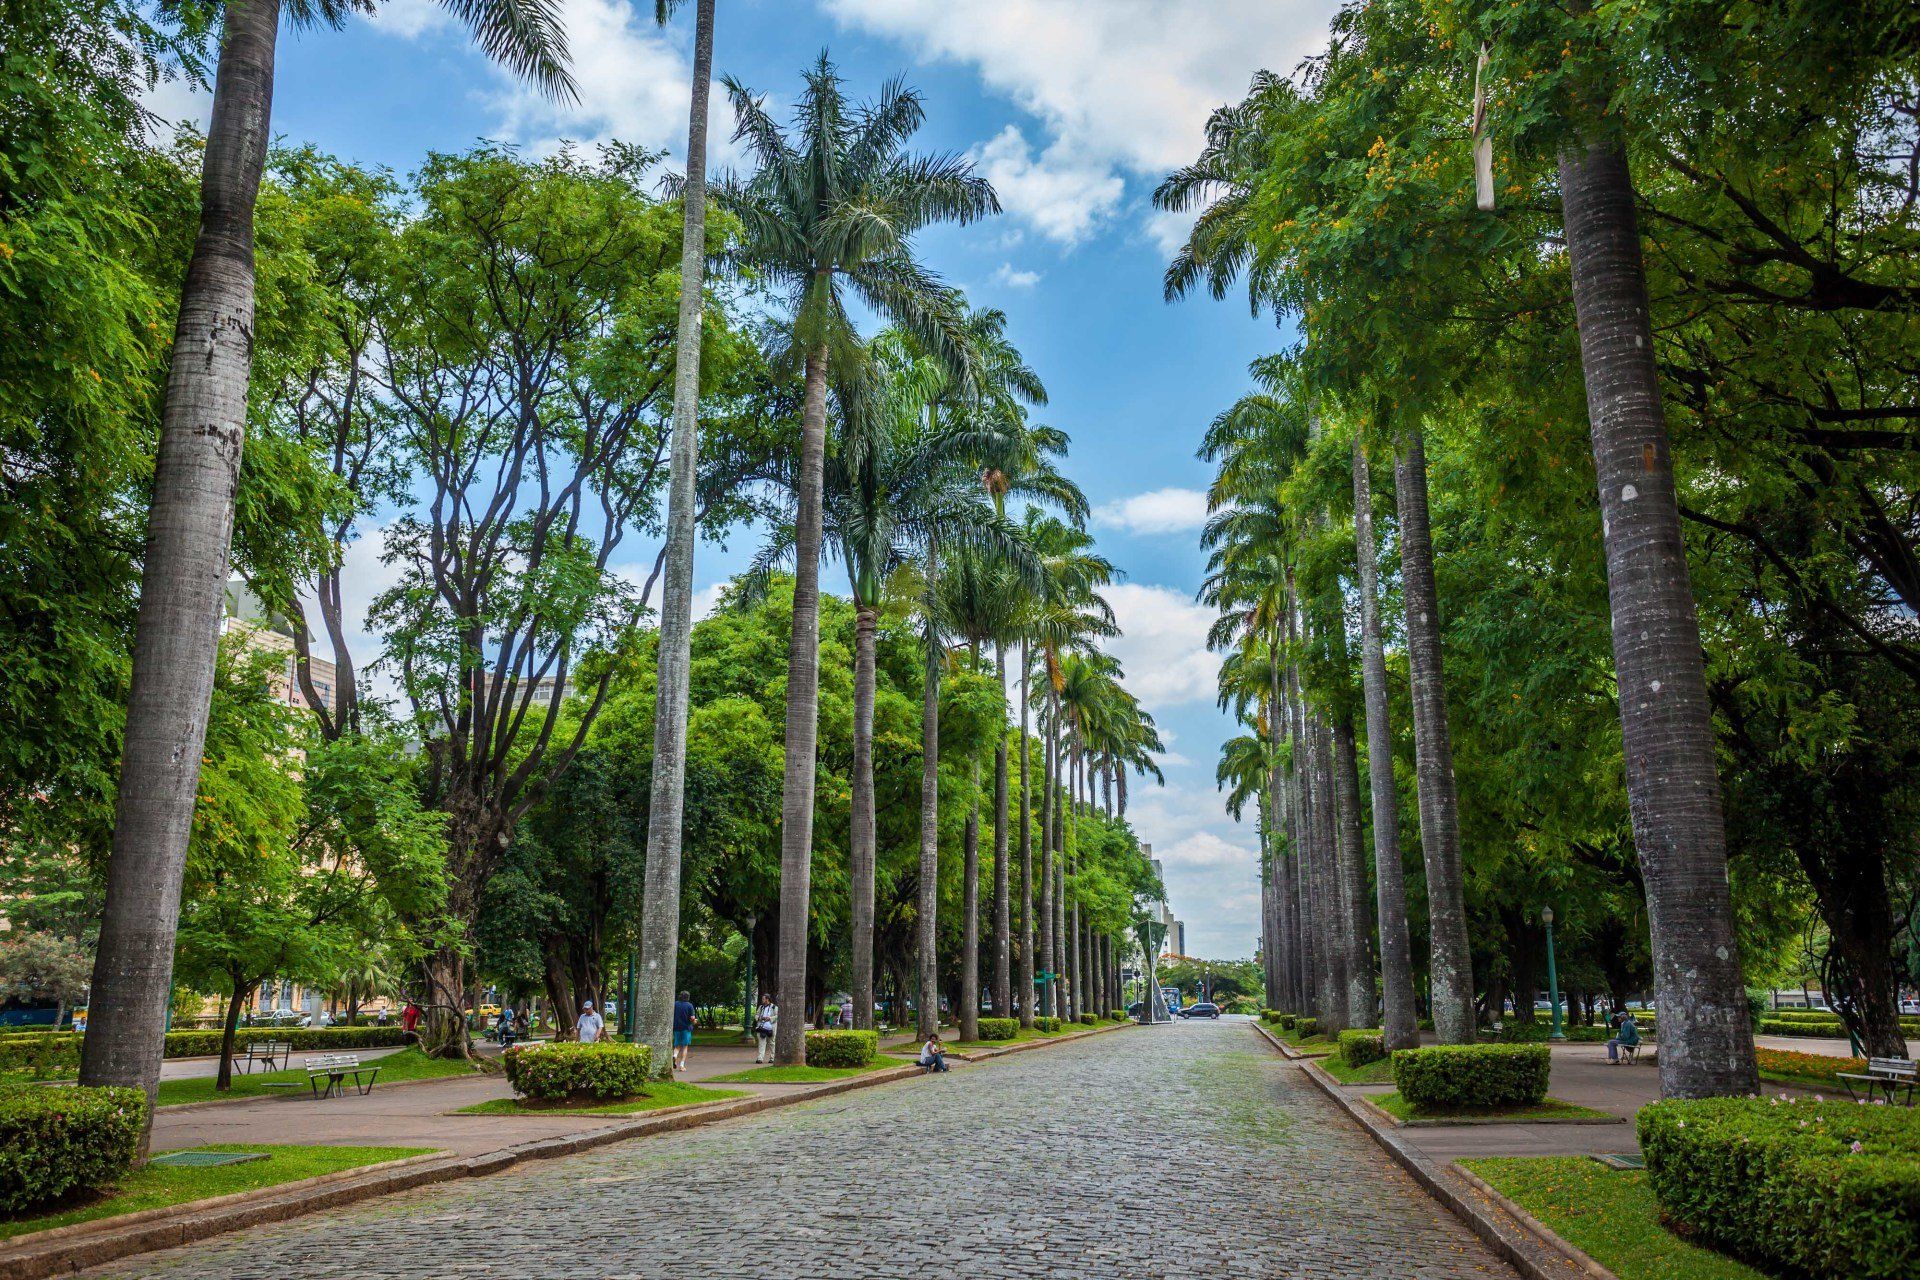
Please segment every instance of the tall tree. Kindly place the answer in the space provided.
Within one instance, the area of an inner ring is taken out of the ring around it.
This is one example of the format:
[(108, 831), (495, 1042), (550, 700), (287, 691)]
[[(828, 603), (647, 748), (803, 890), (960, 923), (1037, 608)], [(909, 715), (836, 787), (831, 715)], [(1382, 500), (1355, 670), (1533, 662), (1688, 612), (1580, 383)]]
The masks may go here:
[(901, 328), (935, 359), (962, 368), (965, 337), (957, 298), (913, 258), (912, 235), (935, 222), (969, 223), (1000, 208), (989, 184), (957, 157), (910, 157), (902, 148), (925, 118), (920, 95), (897, 83), (886, 86), (874, 102), (856, 107), (847, 101), (835, 67), (824, 53), (805, 76), (792, 141), (754, 95), (731, 78), (726, 82), (738, 122), (737, 137), (746, 142), (758, 166), (750, 179), (721, 188), (721, 197), (744, 225), (743, 261), (789, 294), (791, 351), (805, 372), (795, 534), (795, 595), (788, 665), (781, 908), (779, 927), (780, 1018), (776, 1054), (782, 1064), (802, 1061), (817, 731), (819, 558), (822, 538), (821, 499), (830, 365), (856, 354), (853, 323), (845, 308), (845, 289)]
[[(672, 1018), (678, 987), (676, 967), (679, 950), (680, 886), (696, 513), (695, 481), (698, 467), (698, 418), (706, 256), (706, 154), (716, 0), (696, 0), (686, 175), (681, 190), (683, 217), (675, 358), (675, 372), (652, 783), (635, 1005), (630, 1022), (633, 1038), (650, 1044), (653, 1063), (670, 1075)], [(682, 0), (656, 0), (656, 21), (663, 26)]]
[[(171, 979), (172, 946), (210, 700), (246, 419), (254, 337), (254, 206), (266, 160), (281, 0), (234, 0), (224, 7), (211, 117), (203, 155), (199, 228), (181, 292), (149, 512), (114, 837), (80, 1078), (84, 1085), (131, 1085), (155, 1096)], [(487, 53), (552, 93), (571, 93), (564, 40), (550, 0), (450, 0)], [(287, 13), (296, 23), (339, 25), (349, 8), (336, 0), (296, 0)]]

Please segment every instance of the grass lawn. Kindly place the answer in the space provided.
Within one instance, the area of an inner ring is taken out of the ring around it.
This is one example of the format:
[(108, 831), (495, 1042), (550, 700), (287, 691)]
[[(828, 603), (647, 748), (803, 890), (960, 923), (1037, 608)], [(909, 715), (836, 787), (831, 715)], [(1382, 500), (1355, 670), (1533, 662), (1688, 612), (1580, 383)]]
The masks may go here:
[(1645, 1171), (1611, 1170), (1586, 1157), (1538, 1157), (1534, 1158), (1475, 1158), (1459, 1162), (1623, 1280), (1767, 1280), (1764, 1274), (1723, 1255), (1681, 1239), (1664, 1227)]
[(428, 1153), (431, 1148), (262, 1145), (232, 1145), (204, 1146), (195, 1150), (267, 1153), (268, 1160), (204, 1168), (146, 1168), (130, 1174), (117, 1187), (81, 1201), (74, 1198), (31, 1216), (0, 1221), (0, 1240), (92, 1220), (262, 1188), (377, 1163)]
[[(162, 1081), (159, 1086), (158, 1105), (163, 1107), (195, 1102), (249, 1098), (273, 1095), (311, 1096), (302, 1054), (294, 1053), (295, 1066), (287, 1070), (233, 1075), (230, 1090), (224, 1093), (216, 1092), (214, 1076)], [(375, 1088), (392, 1081), (459, 1076), (479, 1073), (463, 1061), (427, 1058), (418, 1048), (408, 1048), (370, 1061), (380, 1069)], [(268, 1087), (275, 1084), (296, 1084), (298, 1088)]]
[(1396, 1091), (1372, 1096), (1367, 1099), (1401, 1120), (1489, 1119), (1510, 1122), (1544, 1122), (1578, 1120), (1618, 1121), (1612, 1114), (1564, 1102), (1550, 1097), (1538, 1105), (1503, 1108), (1465, 1108), (1440, 1111), (1430, 1111), (1416, 1108)]
[(881, 1055), (865, 1066), (848, 1068), (825, 1068), (800, 1065), (796, 1066), (767, 1065), (710, 1078), (710, 1082), (725, 1083), (810, 1083), (836, 1080), (899, 1066), (913, 1065), (910, 1061)]
[(1381, 1059), (1356, 1067), (1349, 1066), (1341, 1054), (1335, 1053), (1320, 1059), (1318, 1065), (1342, 1084), (1368, 1084), (1393, 1083), (1393, 1077), (1390, 1059)]
[(665, 1108), (697, 1104), (744, 1096), (743, 1090), (711, 1089), (696, 1085), (677, 1082), (660, 1081), (648, 1084), (646, 1095), (629, 1100), (580, 1104), (565, 1101), (553, 1102), (517, 1098), (495, 1099), (459, 1109), (458, 1114), (507, 1115), (624, 1115)]

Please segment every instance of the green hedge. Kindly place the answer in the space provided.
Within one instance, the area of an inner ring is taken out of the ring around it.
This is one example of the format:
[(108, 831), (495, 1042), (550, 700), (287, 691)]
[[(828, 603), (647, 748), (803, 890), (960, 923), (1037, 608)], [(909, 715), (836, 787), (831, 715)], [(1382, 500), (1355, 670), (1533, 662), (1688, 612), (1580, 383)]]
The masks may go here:
[(1107, 1016), (1109, 1021), (1117, 1023), (1128, 1021), (1128, 1015), (1124, 1010), (1114, 1009), (1108, 1012)]
[(1283, 1030), (1290, 1031), (1294, 1030), (1299, 1020), (1299, 1015), (1291, 1012), (1281, 1012), (1278, 1016), (1278, 1021)]
[(1093, 1026), (1098, 1024), (1099, 1020), (1098, 1016), (1090, 1011), (1079, 1014), (1077, 1021), (1083, 1025)]
[(1284, 1015), (1281, 1011), (1273, 1009), (1262, 1009), (1259, 1016), (1261, 1021), (1271, 1024), (1278, 1024)]
[(530, 1098), (553, 1100), (577, 1097), (620, 1099), (642, 1094), (650, 1073), (651, 1048), (617, 1041), (602, 1041), (588, 1044), (557, 1042), (513, 1046), (503, 1054), (508, 1081), (517, 1093)]
[[(1768, 1015), (1759, 1020), (1757, 1032), (1763, 1034), (1824, 1038), (1845, 1038), (1847, 1034), (1844, 1024), (1835, 1015), (1825, 1015), (1788, 1017), (1784, 1015)], [(1903, 1033), (1910, 1038), (1920, 1037), (1920, 1019), (1904, 1017), (1898, 1020)]]
[(1340, 1055), (1350, 1066), (1356, 1067), (1384, 1059), (1387, 1055), (1382, 1031), (1377, 1029), (1351, 1029), (1338, 1032), (1337, 1042)]
[(862, 1067), (872, 1062), (877, 1054), (878, 1033), (871, 1030), (816, 1030), (805, 1034), (805, 1054), (807, 1066), (838, 1068)]
[(1550, 1049), (1544, 1045), (1481, 1045), (1439, 1046), (1397, 1051), (1391, 1056), (1395, 1085), (1402, 1096), (1414, 1105), (1428, 1110), (1531, 1105), (1539, 1103), (1547, 1093), (1550, 1071)]
[(1293, 1028), (1296, 1032), (1299, 1038), (1304, 1040), (1319, 1034), (1320, 1027), (1318, 1017), (1303, 1016), (1296, 1018)]
[(1034, 1024), (1036, 1029), (1043, 1032), (1058, 1032), (1062, 1026), (1062, 1021), (1059, 1017), (1039, 1016), (1034, 1019)]
[(983, 1017), (978, 1020), (978, 1038), (982, 1041), (1005, 1041), (1014, 1039), (1018, 1035), (1019, 1027), (1018, 1019), (1013, 1018)]
[(48, 1087), (17, 1089), (0, 1096), (0, 1213), (15, 1214), (74, 1192), (105, 1186), (127, 1173), (137, 1154), (148, 1104), (142, 1091), (129, 1088)]
[(67, 1033), (45, 1033), (37, 1035), (12, 1036), (0, 1041), (0, 1072), (26, 1072), (37, 1080), (71, 1075), (79, 1067), (80, 1041), (78, 1037)]
[(1652, 1187), (1666, 1214), (1722, 1249), (1782, 1273), (1888, 1280), (1920, 1275), (1920, 1109), (1841, 1103), (1722, 1098), (1652, 1103), (1638, 1113), (1638, 1132)]
[[(382, 1027), (294, 1028), (238, 1027), (235, 1037), (236, 1052), (248, 1042), (269, 1040), (289, 1044), (294, 1051), (320, 1051), (403, 1046), (413, 1039), (397, 1025)], [(0, 1038), (0, 1070), (28, 1069), (23, 1056), (43, 1052), (49, 1043), (56, 1047), (59, 1058), (77, 1063), (84, 1034), (63, 1032), (16, 1035)], [(222, 1037), (221, 1030), (173, 1031), (165, 1035), (164, 1057), (171, 1059), (219, 1054)]]

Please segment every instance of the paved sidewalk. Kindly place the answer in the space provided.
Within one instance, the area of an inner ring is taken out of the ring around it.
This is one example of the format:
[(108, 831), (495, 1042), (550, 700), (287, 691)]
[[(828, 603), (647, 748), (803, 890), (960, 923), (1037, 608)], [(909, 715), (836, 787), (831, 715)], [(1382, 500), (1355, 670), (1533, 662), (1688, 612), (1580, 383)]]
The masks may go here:
[[(514, 1095), (502, 1072), (377, 1085), (367, 1096), (350, 1091), (317, 1101), (305, 1093), (158, 1109), (151, 1142), (156, 1152), (217, 1143), (269, 1143), (303, 1145), (393, 1145), (431, 1147), (464, 1156), (480, 1155), (520, 1143), (603, 1128), (621, 1117), (574, 1115), (460, 1115), (461, 1108)], [(695, 1046), (688, 1070), (675, 1076), (681, 1083), (698, 1083), (755, 1066), (752, 1046)], [(813, 1088), (815, 1084), (724, 1084), (714, 1086), (761, 1095), (789, 1094)], [(956, 1070), (967, 1065), (954, 1059)]]

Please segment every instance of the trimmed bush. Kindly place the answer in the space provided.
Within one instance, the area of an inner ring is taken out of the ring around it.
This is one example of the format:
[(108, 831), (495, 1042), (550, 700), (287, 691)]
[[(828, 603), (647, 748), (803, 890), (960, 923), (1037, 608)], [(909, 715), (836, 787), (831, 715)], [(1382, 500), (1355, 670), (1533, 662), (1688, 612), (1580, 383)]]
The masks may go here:
[[(384, 1027), (372, 1026), (316, 1028), (272, 1027), (241, 1027), (236, 1030), (235, 1046), (241, 1049), (249, 1040), (285, 1042), (295, 1051), (329, 1051), (402, 1046), (414, 1039), (394, 1023)], [(84, 1033), (62, 1032), (0, 1037), (0, 1070), (27, 1069), (19, 1055), (43, 1050), (32, 1042), (47, 1042), (58, 1047), (57, 1060), (66, 1062), (70, 1045), (71, 1061), (77, 1064)], [(219, 1029), (167, 1032), (163, 1057), (171, 1058), (217, 1055), (223, 1034)]]
[(1352, 1029), (1340, 1031), (1337, 1038), (1338, 1051), (1349, 1066), (1357, 1067), (1384, 1059), (1387, 1055), (1382, 1031), (1375, 1029)]
[(642, 1095), (650, 1073), (651, 1051), (648, 1046), (612, 1041), (583, 1044), (559, 1042), (516, 1045), (502, 1054), (508, 1080), (516, 1092), (526, 1097), (553, 1101), (570, 1098), (619, 1099)]
[(1062, 1026), (1062, 1021), (1059, 1017), (1039, 1016), (1034, 1019), (1035, 1028), (1040, 1031), (1049, 1033), (1059, 1031)]
[(1018, 1020), (1014, 1018), (984, 1017), (979, 1019), (979, 1040), (984, 1041), (1005, 1041), (1014, 1039), (1018, 1035), (1019, 1025)]
[(1396, 1051), (1392, 1056), (1393, 1079), (1400, 1094), (1415, 1107), (1433, 1110), (1533, 1105), (1546, 1097), (1550, 1072), (1550, 1051), (1546, 1045), (1509, 1045), (1487, 1044), (1430, 1047)]
[(849, 1068), (866, 1066), (874, 1060), (877, 1052), (878, 1033), (870, 1030), (816, 1030), (805, 1034), (805, 1054), (807, 1066), (828, 1068)]
[(1299, 1015), (1289, 1012), (1281, 1012), (1278, 1017), (1279, 1023), (1283, 1030), (1290, 1031), (1294, 1030), (1299, 1020)]
[(1652, 1188), (1667, 1215), (1720, 1248), (1780, 1273), (1885, 1280), (1920, 1275), (1920, 1110), (1848, 1103), (1719, 1098), (1652, 1103), (1638, 1113), (1638, 1133)]
[[(1806, 1014), (1800, 1013), (1793, 1016), (1782, 1014), (1761, 1017), (1756, 1029), (1759, 1034), (1829, 1038), (1845, 1038), (1847, 1033), (1844, 1025), (1836, 1015)], [(1920, 1036), (1920, 1019), (1904, 1017), (1898, 1020), (1903, 1033), (1909, 1037)]]
[(1109, 1020), (1116, 1023), (1128, 1021), (1128, 1014), (1123, 1010), (1115, 1009), (1109, 1011), (1107, 1016)]
[(13, 1090), (0, 1098), (0, 1213), (15, 1214), (75, 1192), (102, 1187), (127, 1174), (136, 1156), (147, 1107), (143, 1092), (129, 1088), (48, 1087)]
[(80, 1055), (80, 1038), (67, 1033), (45, 1033), (47, 1034), (13, 1036), (0, 1041), (0, 1072), (18, 1071), (28, 1073), (35, 1080), (69, 1076), (77, 1071)]
[(1303, 1040), (1318, 1035), (1320, 1030), (1318, 1017), (1301, 1016), (1296, 1019), (1293, 1027), (1299, 1038)]
[(1089, 1026), (1097, 1025), (1099, 1020), (1096, 1014), (1090, 1011), (1079, 1014), (1077, 1021), (1082, 1024)]
[(1271, 1024), (1277, 1024), (1283, 1016), (1281, 1011), (1273, 1009), (1262, 1009), (1259, 1015), (1261, 1021)]

